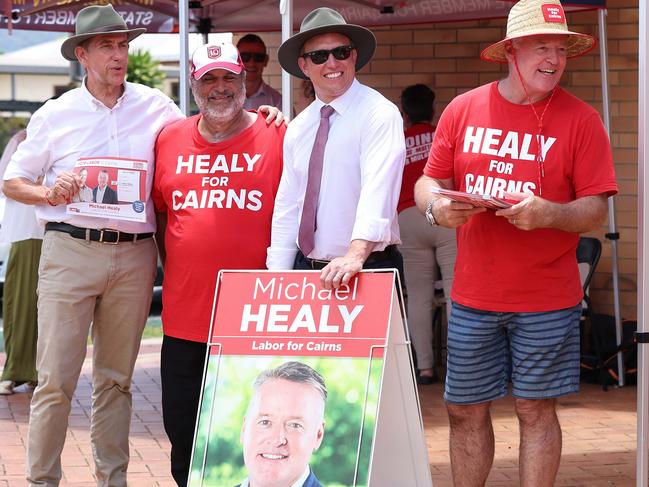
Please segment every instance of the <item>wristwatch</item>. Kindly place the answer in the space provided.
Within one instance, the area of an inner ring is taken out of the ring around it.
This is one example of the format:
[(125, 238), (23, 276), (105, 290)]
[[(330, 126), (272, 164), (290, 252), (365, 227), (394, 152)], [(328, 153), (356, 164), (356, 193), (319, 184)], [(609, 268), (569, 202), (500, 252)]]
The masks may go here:
[(431, 200), (426, 207), (425, 216), (428, 222), (431, 226), (437, 226), (438, 224), (436, 220), (435, 219), (433, 212), (433, 206), (434, 200)]

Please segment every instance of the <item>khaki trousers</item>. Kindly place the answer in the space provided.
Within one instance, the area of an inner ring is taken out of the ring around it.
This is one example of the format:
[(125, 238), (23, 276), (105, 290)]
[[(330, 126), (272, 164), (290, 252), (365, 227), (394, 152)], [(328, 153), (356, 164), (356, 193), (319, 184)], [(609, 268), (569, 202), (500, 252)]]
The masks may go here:
[(34, 392), (31, 404), (28, 443), (28, 481), (31, 486), (57, 486), (62, 476), (60, 456), (64, 445), (72, 399), (85, 357), (89, 329), (92, 321), (93, 350), (91, 440), (96, 469), (97, 485), (126, 487), (126, 474), (129, 458), (128, 438), (131, 415), (131, 378), (150, 304), (156, 268), (156, 247), (152, 238), (113, 245), (76, 239), (63, 232), (47, 231), (44, 238), (39, 269), (38, 298), (38, 332), (37, 355), (38, 385)]
[(457, 251), (455, 230), (438, 226), (431, 227), (415, 206), (402, 211), (398, 216), (402, 244), (399, 248), (403, 256), (407, 297), (408, 326), (417, 358), (417, 365), (419, 370), (432, 368), (434, 366), (432, 322), (436, 303), (434, 293), (434, 282), (438, 279), (437, 268), (439, 266), (443, 283), (444, 294), (447, 299), (447, 312), (450, 308), (448, 305)]

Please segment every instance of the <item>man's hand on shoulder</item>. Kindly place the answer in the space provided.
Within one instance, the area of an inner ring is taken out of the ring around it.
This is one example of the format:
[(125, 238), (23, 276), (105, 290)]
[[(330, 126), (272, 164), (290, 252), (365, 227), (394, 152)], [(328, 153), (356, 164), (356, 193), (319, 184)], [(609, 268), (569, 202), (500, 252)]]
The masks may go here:
[(260, 105), (257, 111), (263, 114), (267, 114), (265, 121), (268, 126), (274, 121), (276, 126), (278, 127), (282, 125), (282, 123), (288, 123), (287, 117), (277, 108), (273, 106), (267, 105)]

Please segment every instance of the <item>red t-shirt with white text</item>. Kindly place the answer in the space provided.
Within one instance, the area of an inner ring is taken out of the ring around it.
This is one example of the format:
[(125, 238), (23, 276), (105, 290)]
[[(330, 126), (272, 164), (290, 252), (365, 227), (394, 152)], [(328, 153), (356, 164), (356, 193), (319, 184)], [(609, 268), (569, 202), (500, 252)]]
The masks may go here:
[(168, 125), (161, 133), (156, 143), (156, 168), (152, 196), (157, 212), (167, 214), (165, 241), (166, 253), (162, 320), (165, 335), (188, 340), (203, 342), (207, 341), (217, 275), (220, 269), (265, 269), (266, 251), (270, 243), (271, 224), (274, 202), (282, 170), (282, 147), (285, 127), (268, 126), (260, 115), (253, 125), (233, 138), (220, 143), (209, 143), (200, 134), (197, 127), (200, 115)]
[[(609, 139), (597, 111), (561, 88), (557, 89), (543, 118), (543, 131), (538, 145), (536, 139), (538, 121), (530, 105), (513, 104), (501, 96), (496, 81), (459, 96), (450, 103), (440, 119), (424, 174), (437, 179), (453, 179), (456, 190), (501, 196), (501, 191), (531, 192), (553, 202), (565, 203), (581, 197), (602, 194), (611, 195), (617, 192)], [(451, 298), (460, 304), (482, 310), (522, 312), (545, 311), (568, 308), (581, 302), (582, 293), (576, 258), (576, 251), (579, 235), (554, 229), (520, 230), (491, 210), (474, 216), (457, 230), (458, 252)], [(544, 176), (539, 189), (539, 165), (536, 160), (538, 146), (544, 156)], [(540, 117), (547, 104), (547, 98), (533, 105)]]
[(417, 123), (405, 130), (406, 152), (406, 158), (403, 175), (400, 197), (397, 209), (398, 213), (415, 205), (414, 192), (414, 188), (415, 184), (423, 172), (430, 150), (435, 131), (435, 126), (428, 123)]

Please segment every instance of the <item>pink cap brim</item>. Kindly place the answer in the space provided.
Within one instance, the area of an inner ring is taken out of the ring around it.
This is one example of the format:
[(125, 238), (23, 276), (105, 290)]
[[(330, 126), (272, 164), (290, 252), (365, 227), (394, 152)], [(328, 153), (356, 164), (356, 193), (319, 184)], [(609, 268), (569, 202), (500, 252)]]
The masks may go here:
[(218, 62), (210, 63), (195, 71), (194, 71), (193, 75), (196, 80), (200, 79), (203, 75), (209, 71), (216, 69), (224, 69), (235, 74), (240, 74), (243, 70), (243, 66), (236, 64), (232, 63)]

